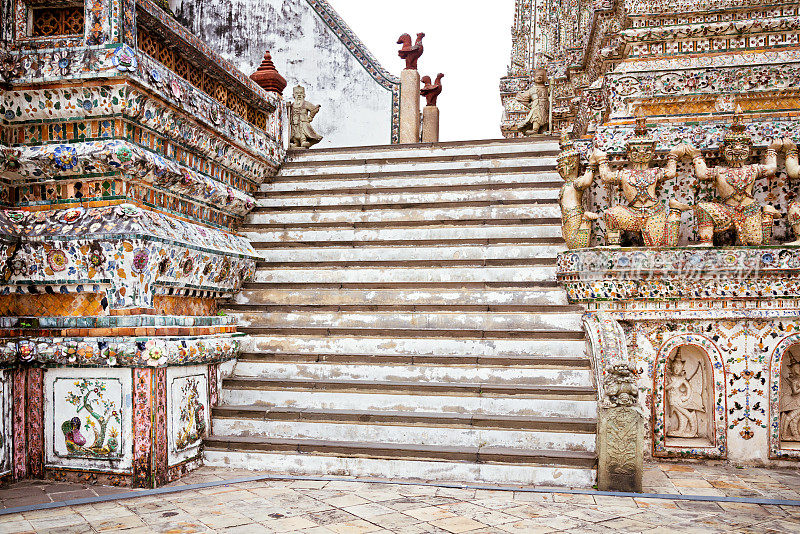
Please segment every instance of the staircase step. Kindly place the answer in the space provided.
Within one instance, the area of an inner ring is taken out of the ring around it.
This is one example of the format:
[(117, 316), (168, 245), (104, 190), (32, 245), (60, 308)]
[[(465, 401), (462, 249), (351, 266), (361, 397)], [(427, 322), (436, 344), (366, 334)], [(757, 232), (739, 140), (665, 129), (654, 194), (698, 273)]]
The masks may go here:
[(563, 289), (544, 286), (502, 291), (467, 289), (438, 289), (434, 291), (414, 291), (387, 289), (262, 289), (253, 284), (248, 283), (225, 307), (243, 311), (245, 306), (290, 306), (296, 308), (307, 305), (344, 307), (367, 306), (377, 310), (383, 307), (404, 311), (412, 307), (416, 309), (480, 309), (500, 311), (557, 311), (569, 311), (582, 312), (583, 307), (575, 305), (569, 305)]
[(520, 355), (515, 357), (501, 356), (447, 356), (413, 355), (372, 355), (350, 354), (300, 354), (261, 352), (243, 352), (238, 359), (238, 363), (270, 363), (274, 362), (291, 363), (303, 363), (324, 362), (357, 365), (395, 364), (421, 366), (432, 365), (439, 366), (471, 366), (534, 367), (540, 369), (590, 369), (590, 362), (585, 356), (567, 357), (545, 356), (547, 357)]
[(394, 365), (382, 363), (372, 363), (364, 365), (332, 362), (294, 363), (239, 360), (236, 366), (236, 378), (267, 378), (271, 380), (291, 380), (299, 378), (306, 380), (326, 380), (369, 381), (435, 383), (465, 383), (472, 385), (476, 383), (489, 384), (493, 386), (584, 387), (593, 388), (591, 372), (587, 368), (570, 369), (539, 368), (533, 367), (493, 367), (488, 365), (476, 366)]
[(585, 358), (586, 342), (582, 339), (553, 341), (549, 339), (525, 339), (447, 338), (433, 340), (408, 337), (380, 335), (372, 336), (327, 336), (323, 337), (304, 335), (248, 336), (241, 341), (242, 352), (279, 353), (316, 355), (320, 354), (371, 355), (382, 357), (405, 356), (419, 358), (429, 357), (434, 358), (450, 357), (479, 359), (484, 358), (516, 358), (520, 356), (546, 358), (574, 358), (580, 356)]
[(343, 207), (368, 209), (372, 207), (391, 208), (423, 206), (429, 207), (454, 205), (459, 206), (471, 206), (493, 204), (529, 204), (537, 202), (556, 204), (559, 193), (559, 183), (548, 187), (533, 187), (509, 189), (488, 189), (481, 187), (476, 189), (417, 192), (374, 192), (365, 190), (354, 193), (327, 194), (315, 193), (297, 193), (265, 196), (256, 194), (256, 206), (260, 208), (283, 209), (293, 209), (324, 208), (339, 209)]
[(460, 225), (478, 225), (538, 224), (542, 221), (557, 221), (560, 225), (560, 208), (555, 204), (527, 204), (529, 205), (432, 208), (379, 209), (369, 210), (340, 210), (336, 211), (302, 210), (278, 212), (254, 212), (248, 218), (243, 230), (254, 231), (259, 229), (280, 228), (343, 227), (361, 228), (374, 227), (401, 227), (428, 226), (437, 224)]
[(340, 441), (289, 439), (278, 439), (262, 437), (220, 436), (214, 435), (205, 440), (207, 450), (253, 451), (327, 455), (378, 458), (412, 459), (433, 461), (437, 460), (482, 463), (505, 463), (592, 468), (596, 462), (596, 456), (593, 452), (577, 451), (537, 451), (488, 446), (480, 447), (450, 447), (434, 445), (383, 443), (371, 443)]
[[(415, 418), (412, 414), (407, 417), (391, 417), (368, 420), (357, 420), (362, 415), (355, 412), (349, 419), (338, 413), (333, 419), (328, 413), (319, 417), (306, 419), (298, 418), (244, 417), (237, 415), (225, 417), (214, 411), (214, 434), (227, 436), (260, 437), (283, 439), (306, 439), (332, 441), (352, 441), (364, 443), (392, 443), (396, 444), (419, 443), (448, 447), (479, 447), (486, 443), (515, 449), (595, 452), (595, 432), (540, 431), (523, 427), (496, 429), (455, 422), (442, 422), (428, 418)], [(487, 417), (486, 424), (495, 424)], [(551, 423), (550, 428), (560, 428)]]
[(594, 434), (596, 430), (596, 418), (547, 418), (537, 417), (447, 413), (403, 412), (359, 410), (327, 410), (308, 408), (285, 408), (254, 405), (225, 405), (212, 408), (213, 417), (252, 420), (353, 424), (415, 425), (425, 427), (470, 428), (504, 430), (522, 430), (544, 432)]

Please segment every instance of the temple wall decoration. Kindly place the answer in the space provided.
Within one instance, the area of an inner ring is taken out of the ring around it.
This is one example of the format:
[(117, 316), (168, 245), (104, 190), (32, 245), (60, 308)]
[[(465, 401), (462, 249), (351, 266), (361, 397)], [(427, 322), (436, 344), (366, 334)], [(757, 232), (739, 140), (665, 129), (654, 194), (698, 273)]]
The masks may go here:
[(92, 0), (80, 10), (67, 6), (4, 0), (2, 10), (15, 15), (0, 22), (3, 47), (0, 56), (0, 241), (0, 476), (96, 482), (122, 486), (153, 487), (170, 482), (200, 463), (200, 439), (209, 431), (211, 406), (218, 400), (219, 365), (237, 358), (241, 338), (235, 318), (218, 314), (218, 301), (234, 294), (254, 274), (258, 253), (237, 229), (255, 205), (254, 195), (261, 183), (275, 174), (287, 154), (286, 105), (279, 90), (267, 90), (225, 60), (162, 9), (148, 0), (115, 2)]
[(602, 402), (611, 367), (624, 362), (636, 369), (640, 409), (646, 414), (645, 431), (648, 456), (726, 460), (746, 464), (764, 464), (800, 458), (800, 448), (785, 429), (797, 401), (792, 395), (795, 376), (792, 357), (800, 353), (800, 287), (797, 282), (800, 265), (800, 250), (793, 248), (748, 248), (703, 249), (681, 248), (650, 250), (638, 248), (576, 250), (560, 254), (557, 277), (572, 302), (585, 304), (588, 310), (584, 322), (598, 385), (598, 402)]

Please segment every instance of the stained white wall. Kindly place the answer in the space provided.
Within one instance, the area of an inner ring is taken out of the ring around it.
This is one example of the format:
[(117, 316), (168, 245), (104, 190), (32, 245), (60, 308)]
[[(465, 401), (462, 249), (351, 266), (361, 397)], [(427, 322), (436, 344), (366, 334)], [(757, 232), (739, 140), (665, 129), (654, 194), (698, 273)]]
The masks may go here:
[(291, 101), (293, 86), (305, 85), (307, 101), (323, 106), (312, 125), (324, 139), (315, 147), (352, 146), (391, 143), (392, 97), (390, 91), (379, 84), (305, 0), (174, 0), (178, 4), (173, 6), (177, 16), (195, 34), (248, 75), (258, 67), (266, 50), (270, 50), (276, 67), (289, 83), (283, 96)]

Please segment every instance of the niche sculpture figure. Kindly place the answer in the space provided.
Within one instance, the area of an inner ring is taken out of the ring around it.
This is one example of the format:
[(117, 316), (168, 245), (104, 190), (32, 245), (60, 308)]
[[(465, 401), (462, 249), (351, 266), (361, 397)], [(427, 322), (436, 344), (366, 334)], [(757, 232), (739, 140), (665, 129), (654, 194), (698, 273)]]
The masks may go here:
[[(790, 179), (797, 180), (800, 176), (800, 163), (798, 160), (798, 146), (790, 139), (784, 139), (783, 144), (783, 148), (786, 154), (786, 167), (787, 173)], [(794, 233), (796, 240), (785, 244), (795, 246), (800, 245), (800, 194), (788, 205), (788, 215), (789, 223)]]
[(542, 133), (546, 130), (549, 124), (549, 93), (546, 84), (546, 71), (543, 69), (538, 69), (534, 72), (533, 83), (527, 90), (516, 95), (515, 99), (528, 109), (528, 113), (525, 119), (516, 125), (516, 130), (526, 136)]
[(800, 362), (792, 355), (790, 361), (785, 366), (784, 371), (781, 375), (781, 380), (779, 404), (781, 439), (785, 441), (800, 441)]
[(322, 136), (318, 135), (312, 127), (311, 122), (319, 111), (320, 105), (314, 105), (305, 100), (305, 89), (301, 86), (296, 86), (293, 91), (294, 100), (291, 105), (291, 117), (290, 144), (290, 148), (308, 148), (322, 140)]
[(770, 237), (774, 218), (781, 214), (771, 206), (763, 205), (754, 198), (754, 187), (756, 179), (763, 177), (771, 178), (775, 175), (777, 168), (777, 151), (782, 145), (782, 141), (774, 141), (767, 150), (765, 164), (748, 165), (751, 155), (752, 141), (741, 121), (740, 111), (734, 114), (732, 126), (725, 136), (721, 148), (721, 153), (728, 165), (708, 168), (700, 150), (687, 145), (684, 152), (691, 156), (698, 181), (712, 181), (720, 198), (716, 201), (698, 202), (695, 207), (695, 217), (700, 243), (694, 246), (707, 247), (713, 246), (713, 234), (735, 228), (738, 243), (746, 245), (759, 245), (767, 243)]
[(610, 171), (605, 152), (596, 149), (590, 158), (590, 164), (598, 164), (601, 181), (607, 184), (620, 184), (627, 206), (617, 205), (605, 210), (603, 215), (606, 224), (607, 246), (619, 247), (622, 230), (641, 232), (645, 246), (652, 247), (677, 246), (681, 212), (690, 209), (689, 205), (673, 200), (669, 200), (669, 210), (656, 196), (657, 188), (664, 180), (674, 178), (677, 173), (678, 148), (670, 153), (666, 170), (658, 168), (650, 168), (650, 164), (655, 155), (655, 141), (647, 132), (644, 118), (638, 118), (634, 134), (627, 142), (627, 157), (632, 168), (624, 169), (614, 172)]
[(396, 44), (400, 44), (403, 46), (398, 53), (399, 57), (406, 61), (406, 69), (411, 70), (417, 70), (417, 63), (424, 51), (422, 41), (425, 36), (425, 33), (418, 33), (416, 41), (412, 47), (411, 38), (409, 34), (406, 33), (401, 35)]
[(680, 349), (668, 364), (667, 377), (665, 388), (667, 405), (670, 411), (671, 415), (675, 417), (676, 424), (670, 416), (667, 423), (667, 436), (686, 438), (695, 438), (701, 436), (698, 421), (698, 414), (706, 412), (703, 399), (703, 375), (702, 362), (698, 361), (695, 370), (687, 376), (686, 363), (680, 353)]
[(566, 132), (562, 134), (560, 144), (561, 152), (557, 159), (557, 170), (565, 183), (561, 188), (559, 194), (559, 201), (561, 209), (562, 227), (562, 235), (569, 249), (584, 248), (589, 246), (591, 237), (591, 222), (599, 218), (599, 214), (584, 211), (583, 202), (584, 191), (592, 184), (597, 169), (595, 165), (589, 167), (583, 175), (579, 177), (580, 155)]

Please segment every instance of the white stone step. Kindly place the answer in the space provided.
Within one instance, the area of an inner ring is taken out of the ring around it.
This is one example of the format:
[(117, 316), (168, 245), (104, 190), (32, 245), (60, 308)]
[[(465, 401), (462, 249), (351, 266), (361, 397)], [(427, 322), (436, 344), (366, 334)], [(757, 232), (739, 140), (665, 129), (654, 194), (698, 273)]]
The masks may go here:
[[(536, 288), (489, 290), (442, 289), (430, 290), (417, 289), (411, 290), (385, 289), (320, 289), (316, 288), (302, 289), (250, 289), (246, 286), (233, 299), (233, 303), (240, 305), (265, 305), (288, 306), (313, 305), (324, 306), (349, 306), (358, 305), (381, 306), (543, 306), (551, 305), (558, 306), (568, 305), (566, 293), (562, 288)], [(297, 250), (298, 254), (306, 250)]]
[(449, 447), (480, 447), (488, 442), (496, 446), (520, 449), (574, 451), (595, 451), (595, 434), (512, 430), (500, 430), (476, 428), (446, 428), (394, 425), (362, 424), (345, 424), (325, 422), (283, 421), (215, 417), (214, 422), (214, 433), (218, 435), (235, 436), (262, 436), (281, 439), (306, 439), (336, 441), (355, 441), (367, 443), (416, 443)]
[(388, 356), (399, 355), (456, 356), (493, 357), (511, 357), (522, 355), (549, 357), (570, 357), (586, 355), (586, 340), (515, 339), (448, 338), (430, 339), (422, 339), (403, 337), (370, 337), (336, 336), (324, 337), (308, 335), (271, 335), (269, 336), (247, 336), (241, 340), (242, 352), (259, 353), (315, 354), (344, 354)]
[(248, 217), (245, 229), (250, 225), (306, 225), (379, 224), (387, 226), (399, 223), (421, 223), (432, 224), (437, 222), (483, 220), (487, 221), (504, 220), (548, 219), (559, 219), (561, 215), (559, 206), (555, 204), (531, 204), (530, 205), (458, 207), (414, 208), (399, 209), (349, 210), (327, 211), (302, 210), (282, 212), (253, 212)]
[(406, 412), (466, 413), (504, 415), (519, 415), (544, 417), (596, 418), (596, 400), (575, 400), (555, 395), (551, 398), (533, 398), (529, 396), (492, 396), (482, 395), (464, 396), (427, 394), (423, 392), (413, 394), (391, 393), (376, 384), (373, 392), (310, 390), (283, 388), (278, 386), (247, 389), (234, 388), (226, 385), (221, 391), (221, 403), (232, 405), (251, 405), (302, 408), (347, 410), (370, 410)]
[(237, 377), (256, 377), (282, 379), (347, 380), (402, 382), (415, 382), (478, 383), (577, 386), (592, 387), (593, 383), (590, 369), (559, 369), (520, 367), (475, 366), (385, 365), (376, 364), (366, 365), (331, 363), (313, 363), (307, 364), (266, 362), (247, 360), (241, 360), (236, 363), (235, 372)]
[(263, 249), (257, 252), (266, 263), (298, 263), (329, 262), (346, 263), (381, 262), (408, 262), (477, 261), (528, 260), (555, 260), (557, 255), (567, 249), (561, 245), (538, 245), (516, 244), (517, 245), (461, 246), (394, 246), (372, 247), (316, 247)]
[(220, 467), (246, 466), (250, 469), (293, 475), (315, 475), (367, 477), (386, 479), (411, 479), (437, 481), (464, 481), (531, 486), (590, 487), (595, 483), (596, 477), (594, 469), (556, 466), (499, 464), (393, 459), (330, 456), (281, 452), (235, 451), (220, 449), (206, 449), (204, 453), (204, 465)]
[(241, 232), (253, 243), (322, 242), (330, 243), (341, 242), (398, 241), (425, 241), (493, 239), (507, 239), (516, 240), (550, 238), (561, 238), (561, 226), (554, 224), (543, 225), (475, 226), (438, 226), (422, 228), (391, 228), (363, 229), (341, 228), (322, 230), (315, 229), (247, 231)]
[[(339, 175), (366, 174), (380, 175), (386, 173), (411, 173), (418, 174), (426, 172), (440, 173), (445, 171), (452, 174), (455, 181), (459, 172), (463, 172), (462, 178), (467, 178), (467, 172), (512, 169), (528, 167), (535, 169), (544, 167), (555, 168), (556, 162), (555, 156), (527, 156), (523, 155), (517, 158), (489, 159), (443, 160), (436, 158), (429, 161), (420, 160), (414, 161), (408, 161), (401, 159), (367, 160), (351, 160), (331, 161), (322, 166), (307, 165), (299, 166), (286, 165), (281, 171), (279, 179), (309, 176), (322, 176), (335, 178)], [(559, 180), (558, 175), (550, 173), (550, 178)], [(262, 192), (271, 190), (261, 188)], [(389, 178), (377, 178), (382, 181)]]
[(415, 268), (400, 267), (384, 268), (316, 268), (259, 268), (252, 281), (261, 283), (304, 284), (316, 283), (321, 284), (433, 284), (446, 283), (450, 284), (483, 283), (536, 283), (555, 280), (555, 266), (539, 266), (523, 267), (514, 266), (510, 267), (449, 267)]
[(434, 145), (382, 145), (359, 147), (346, 147), (320, 150), (314, 149), (303, 151), (289, 151), (286, 166), (290, 167), (294, 164), (311, 164), (315, 162), (348, 161), (360, 159), (376, 159), (380, 158), (393, 159), (435, 157), (441, 158), (474, 156), (488, 158), (492, 155), (505, 155), (529, 152), (559, 152), (559, 143), (556, 139), (519, 140), (511, 141), (498, 139), (485, 141), (442, 143)]
[(258, 207), (269, 208), (351, 206), (421, 204), (460, 203), (469, 203), (492, 202), (496, 203), (511, 202), (558, 202), (559, 188), (525, 188), (453, 191), (409, 192), (364, 192), (340, 194), (298, 193), (292, 195), (268, 196), (255, 199)]
[(291, 313), (279, 312), (257, 312), (231, 312), (237, 319), (237, 324), (241, 327), (312, 329), (327, 328), (331, 329), (402, 330), (477, 331), (500, 332), (553, 332), (582, 333), (582, 315), (578, 313), (543, 313), (511, 312), (507, 313), (493, 312), (332, 312), (299, 311)]

